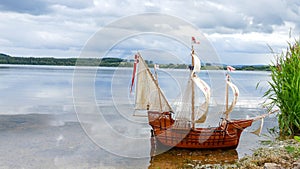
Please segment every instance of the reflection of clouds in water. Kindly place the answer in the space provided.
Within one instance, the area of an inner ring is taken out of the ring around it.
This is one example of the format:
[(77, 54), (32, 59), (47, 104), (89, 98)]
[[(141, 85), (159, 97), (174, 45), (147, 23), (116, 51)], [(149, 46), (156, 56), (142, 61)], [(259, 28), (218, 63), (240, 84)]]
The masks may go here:
[(59, 127), (60, 126), (64, 126), (65, 124), (66, 123), (62, 120), (57, 120), (53, 121), (50, 121), (50, 125), (53, 126)]
[(72, 75), (73, 69), (65, 70), (64, 67), (56, 68), (51, 68), (32, 66), (21, 66), (15, 67), (13, 66), (8, 69), (1, 69), (0, 72), (5, 78), (0, 78), (0, 97), (4, 99), (0, 102), (1, 110), (1, 114), (17, 114), (40, 113), (50, 113), (54, 111), (62, 111), (62, 105), (73, 105), (72, 96), (72, 90), (71, 86), (72, 82)]
[(21, 105), (23, 104), (19, 104), (16, 106), (15, 104), (11, 104), (3, 106), (1, 106), (1, 110), (0, 114), (2, 115), (7, 114), (13, 115), (11, 114), (55, 114), (70, 113), (74, 113), (74, 110), (73, 105), (68, 105), (52, 104), (42, 103), (39, 103), (35, 104), (27, 104)]
[(53, 121), (61, 120), (65, 119), (64, 115), (27, 114), (29, 115), (1, 115), (0, 122), (1, 135), (0, 136), (0, 153), (5, 155), (0, 156), (0, 160), (1, 168), (108, 168), (111, 166), (115, 166), (112, 168), (121, 168), (125, 166), (129, 168), (135, 168), (140, 167), (144, 168), (148, 165), (149, 159), (142, 159), (137, 161), (112, 155), (95, 145), (84, 133), (78, 122), (65, 122), (65, 124), (60, 126), (55, 126), (51, 125)]
[(61, 133), (56, 139), (56, 146), (59, 146), (61, 141), (63, 141), (64, 137)]
[(71, 92), (69, 88), (68, 90), (57, 87), (55, 88), (43, 88), (43, 89), (38, 91), (34, 93), (32, 93), (32, 97), (35, 98), (42, 99), (46, 98), (49, 99), (53, 99), (53, 98), (62, 100), (67, 99), (72, 99), (72, 96), (70, 92)]
[(261, 103), (262, 104), (264, 100), (259, 97), (246, 97), (248, 98), (242, 97), (244, 98), (239, 98), (238, 103), (237, 101), (236, 107), (252, 108), (256, 108), (261, 107)]
[[(143, 128), (140, 124), (140, 126), (136, 126), (137, 124), (132, 123), (131, 125), (127, 122), (120, 119), (112, 107), (106, 108), (104, 114), (102, 114), (102, 111), (98, 112), (98, 109), (87, 103), (82, 103), (76, 106), (76, 110), (82, 113), (78, 114), (80, 122), (88, 136), (100, 147), (114, 154), (121, 155), (127, 157), (134, 157), (136, 158), (149, 157), (150, 153), (150, 142), (149, 144), (150, 136), (150, 127), (145, 123)], [(108, 119), (104, 119), (105, 114)]]

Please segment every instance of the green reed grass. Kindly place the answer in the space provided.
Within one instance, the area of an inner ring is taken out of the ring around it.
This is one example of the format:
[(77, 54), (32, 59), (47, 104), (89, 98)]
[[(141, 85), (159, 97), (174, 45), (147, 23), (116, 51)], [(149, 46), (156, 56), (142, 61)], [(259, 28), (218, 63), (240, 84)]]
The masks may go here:
[(271, 79), (269, 82), (270, 87), (264, 94), (265, 98), (270, 101), (268, 105), (270, 109), (276, 106), (280, 109), (280, 112), (278, 118), (280, 132), (280, 136), (292, 136), (300, 134), (300, 41), (295, 41), (295, 44), (288, 43), (287, 51), (283, 53), (277, 57), (277, 63), (271, 67)]

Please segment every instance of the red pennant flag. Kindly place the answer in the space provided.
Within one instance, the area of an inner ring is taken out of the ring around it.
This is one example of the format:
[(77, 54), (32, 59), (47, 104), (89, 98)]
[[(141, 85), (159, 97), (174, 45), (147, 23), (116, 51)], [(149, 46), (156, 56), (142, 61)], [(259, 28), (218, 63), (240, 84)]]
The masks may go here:
[(200, 42), (198, 41), (196, 41), (195, 37), (192, 37), (192, 43), (196, 44), (200, 44)]
[(132, 90), (134, 83), (136, 71), (136, 68), (139, 61), (138, 58), (139, 57), (136, 53), (135, 57), (133, 71), (132, 78), (132, 82), (130, 88), (130, 92), (131, 94)]

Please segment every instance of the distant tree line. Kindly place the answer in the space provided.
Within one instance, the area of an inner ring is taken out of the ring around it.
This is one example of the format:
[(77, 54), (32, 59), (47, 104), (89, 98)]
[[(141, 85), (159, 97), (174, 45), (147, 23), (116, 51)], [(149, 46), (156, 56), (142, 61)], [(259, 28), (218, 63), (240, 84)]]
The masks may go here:
[[(0, 54), (0, 64), (11, 64), (34, 65), (50, 65), (73, 66), (91, 66), (114, 67), (132, 67), (134, 63), (134, 60), (129, 60), (118, 58), (61, 58), (45, 57), (41, 58), (35, 57), (14, 57), (4, 54)], [(246, 70), (250, 71), (259, 70), (263, 71), (266, 70), (270, 70), (270, 67), (267, 65), (243, 65), (241, 66), (235, 66), (236, 70)], [(216, 65), (209, 63), (203, 63), (201, 69), (206, 70), (216, 70), (226, 69), (226, 65), (220, 64)], [(181, 69), (188, 69), (189, 65), (185, 64), (176, 64), (171, 63), (167, 64), (159, 64), (160, 68)], [(150, 68), (154, 67), (153, 61), (144, 60)]]
[[(240, 70), (255, 71), (270, 71), (270, 66), (268, 65), (246, 65), (244, 66), (236, 67), (236, 70)], [(225, 67), (224, 68), (225, 70)]]
[(82, 66), (106, 66), (110, 67), (115, 66), (119, 66), (121, 62), (124, 62), (124, 60), (119, 58), (101, 58), (103, 59), (95, 58), (60, 58), (46, 57), (42, 58), (34, 57), (12, 57), (8, 55), (4, 54), (0, 54), (0, 64), (12, 64), (33, 65), (52, 65), (73, 66), (77, 65)]

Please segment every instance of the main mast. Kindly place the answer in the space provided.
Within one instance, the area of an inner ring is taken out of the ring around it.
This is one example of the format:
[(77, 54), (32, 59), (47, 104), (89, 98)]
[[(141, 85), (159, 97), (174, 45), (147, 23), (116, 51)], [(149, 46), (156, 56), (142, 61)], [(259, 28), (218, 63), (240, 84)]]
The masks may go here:
[[(195, 127), (195, 98), (194, 87), (194, 83), (195, 82), (191, 81), (192, 93), (191, 97), (192, 97), (191, 101), (192, 101), (191, 105), (192, 105), (191, 121), (192, 121), (192, 129), (196, 128)], [(193, 70), (194, 70), (194, 59), (193, 54), (194, 56), (194, 49), (192, 44), (192, 54), (191, 52), (192, 59), (192, 63), (190, 71), (191, 71), (191, 78), (194, 77), (195, 73)]]
[[(226, 83), (225, 98), (225, 112), (227, 112), (229, 108), (229, 92), (228, 89), (229, 91), (229, 86), (227, 82), (228, 80), (229, 82), (229, 75), (227, 71), (226, 78)], [(225, 119), (227, 119), (228, 121), (229, 117), (229, 114), (227, 113), (225, 117)]]

